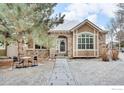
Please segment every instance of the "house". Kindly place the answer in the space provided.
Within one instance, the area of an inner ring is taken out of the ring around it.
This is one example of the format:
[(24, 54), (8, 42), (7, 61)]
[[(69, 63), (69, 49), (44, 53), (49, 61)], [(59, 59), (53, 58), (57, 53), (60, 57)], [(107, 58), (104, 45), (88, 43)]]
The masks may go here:
[(50, 30), (49, 33), (50, 36), (55, 38), (55, 41), (56, 45), (52, 48), (50, 50), (50, 56), (53, 57), (58, 56), (56, 55), (67, 56), (70, 58), (74, 58), (77, 57), (75, 58), (84, 57), (100, 57), (102, 48), (104, 48), (106, 45), (106, 32), (104, 31), (93, 23), (87, 19), (85, 20), (79, 24), (75, 26), (68, 30), (59, 30), (53, 29), (55, 30)]
[[(34, 52), (34, 50), (38, 52), (39, 56), (39, 58), (43, 57), (43, 52), (46, 55), (51, 57), (52, 58), (56, 57), (57, 56), (68, 56), (69, 58), (90, 57), (99, 57), (101, 56), (102, 48), (106, 47), (106, 32), (104, 31), (93, 23), (87, 19), (85, 20), (79, 24), (70, 28), (71, 29), (58, 29), (60, 30), (53, 29), (49, 31), (48, 32), (48, 36), (53, 37), (55, 38), (54, 43), (55, 43), (53, 47), (50, 47), (50, 49), (48, 49), (37, 46), (33, 43), (31, 43), (31, 47), (29, 49), (29, 45), (26, 51), (27, 55), (32, 55)], [(11, 45), (7, 50), (8, 50), (7, 56), (10, 56), (17, 55), (16, 48), (13, 47), (13, 49), (12, 49)], [(12, 55), (12, 50), (13, 50), (13, 54)]]

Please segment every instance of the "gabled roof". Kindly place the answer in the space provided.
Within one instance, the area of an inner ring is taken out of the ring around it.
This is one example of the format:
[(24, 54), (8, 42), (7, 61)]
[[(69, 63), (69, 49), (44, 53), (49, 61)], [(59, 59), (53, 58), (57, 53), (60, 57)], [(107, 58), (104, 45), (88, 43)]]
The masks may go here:
[(82, 26), (86, 23), (88, 23), (101, 32), (106, 33), (106, 32), (93, 23), (87, 19), (85, 19), (85, 20), (77, 25), (71, 29), (69, 30), (71, 31), (75, 30), (81, 27)]
[(57, 32), (62, 32), (62, 31), (66, 32), (70, 32), (70, 28), (71, 29), (77, 25), (78, 23), (79, 25), (79, 22), (74, 20), (72, 21), (66, 21), (62, 24), (59, 24), (58, 26), (51, 29), (50, 30), (49, 32), (54, 32), (52, 31)]
[[(72, 25), (73, 22), (72, 22), (69, 24), (69, 23), (66, 23), (66, 25), (63, 27), (62, 24), (59, 27), (52, 29), (49, 32), (71, 32), (79, 28), (82, 26), (86, 23), (90, 24), (92, 26), (97, 29), (99, 31), (103, 33), (106, 33), (106, 31), (103, 30), (97, 26), (98, 26), (91, 22), (91, 21), (89, 21), (88, 19), (85, 19), (83, 22), (80, 23), (78, 25), (76, 21), (74, 22), (74, 24)], [(67, 25), (70, 25), (69, 27)], [(66, 28), (64, 29), (64, 28)], [(70, 24), (71, 24), (71, 25)], [(66, 27), (65, 26), (66, 26)]]

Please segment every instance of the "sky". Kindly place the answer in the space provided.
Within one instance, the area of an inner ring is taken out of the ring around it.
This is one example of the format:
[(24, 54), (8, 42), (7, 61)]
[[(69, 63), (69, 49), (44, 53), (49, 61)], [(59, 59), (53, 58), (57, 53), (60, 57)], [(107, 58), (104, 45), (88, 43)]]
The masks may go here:
[(65, 19), (64, 24), (58, 26), (56, 29), (66, 29), (64, 30), (68, 29), (67, 30), (79, 23), (86, 19), (88, 19), (92, 22), (96, 24), (98, 26), (102, 28), (103, 30), (106, 29), (107, 25), (110, 23), (110, 19), (115, 17), (115, 13), (114, 13), (117, 9), (117, 8), (116, 4), (118, 3), (59, 3), (54, 9), (54, 14), (59, 14), (57, 13), (65, 14), (65, 18), (63, 19)]

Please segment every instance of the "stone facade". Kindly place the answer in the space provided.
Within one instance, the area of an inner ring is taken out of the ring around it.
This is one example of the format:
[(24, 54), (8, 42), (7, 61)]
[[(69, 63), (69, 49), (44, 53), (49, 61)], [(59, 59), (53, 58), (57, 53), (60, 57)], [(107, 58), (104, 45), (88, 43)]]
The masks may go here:
[[(106, 47), (105, 41), (106, 39), (105, 34), (106, 36), (106, 32), (105, 32), (94, 24), (88, 20), (86, 20), (84, 21), (78, 25), (69, 30), (51, 30), (48, 32), (48, 36), (52, 38), (53, 43), (52, 47), (49, 48), (51, 49), (35, 49), (35, 45), (31, 39), (28, 39), (31, 41), (31, 45), (30, 45), (31, 47), (27, 46), (30, 48), (25, 50), (27, 54), (25, 54), (30, 56), (33, 55), (34, 50), (37, 50), (34, 52), (37, 52), (39, 57), (39, 58), (43, 59), (41, 58), (48, 58), (46, 57), (55, 58), (57, 56), (68, 56), (69, 58), (80, 57), (100, 57), (102, 48)], [(89, 50), (91, 49), (78, 49), (78, 35), (83, 32), (92, 33), (93, 37), (93, 49)]]
[(31, 56), (33, 59), (33, 56), (38, 56), (38, 62), (42, 62), (44, 60), (49, 58), (49, 50), (45, 49), (36, 49), (35, 51), (31, 49), (27, 49), (26, 51), (26, 55), (29, 56)]
[[(65, 36), (67, 39), (66, 47), (67, 46), (68, 46), (66, 51), (67, 55), (69, 58), (78, 57), (100, 57), (101, 53), (101, 49), (105, 47), (106, 47), (105, 41), (106, 37), (105, 38), (106, 33), (94, 24), (88, 20), (84, 20), (86, 21), (81, 23), (83, 24), (80, 24), (68, 31), (62, 30), (54, 30), (49, 32), (51, 36), (56, 37), (55, 43), (57, 39), (61, 36)], [(78, 47), (77, 42), (78, 44), (78, 34), (82, 33), (83, 32), (88, 32), (93, 34), (94, 43), (93, 47), (95, 47), (91, 50), (85, 49), (87, 50), (79, 50)], [(56, 47), (55, 47), (51, 49), (54, 49), (54, 53), (57, 54), (59, 53), (56, 51)], [(50, 53), (51, 55), (53, 51), (51, 51)], [(57, 42), (56, 45), (57, 47)]]
[(57, 44), (57, 39), (60, 37), (65, 37), (66, 39), (66, 51), (65, 55), (70, 57), (71, 59), (72, 55), (73, 50), (72, 52), (73, 48), (72, 37), (72, 33), (50, 33), (50, 36), (55, 38), (55, 46), (54, 47), (50, 49), (50, 56), (53, 57), (56, 55), (58, 55), (57, 48), (56, 50)]

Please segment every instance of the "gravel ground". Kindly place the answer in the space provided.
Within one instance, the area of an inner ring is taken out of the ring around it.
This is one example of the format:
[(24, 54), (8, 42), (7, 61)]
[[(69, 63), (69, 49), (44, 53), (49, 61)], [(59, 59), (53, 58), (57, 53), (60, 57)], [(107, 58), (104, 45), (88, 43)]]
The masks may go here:
[[(76, 85), (124, 85), (124, 54), (120, 53), (119, 58), (121, 58), (117, 61), (109, 62), (104, 62), (99, 59), (74, 59), (68, 60), (68, 64), (70, 71), (70, 72), (76, 83)], [(9, 70), (8, 69), (2, 70), (0, 68), (0, 85), (49, 85), (50, 78), (51, 78), (53, 73), (54, 62), (45, 62), (45, 63), (38, 65), (40, 66), (25, 68)], [(58, 71), (56, 72), (60, 72), (62, 71)], [(62, 75), (63, 77), (63, 74)]]
[(99, 59), (77, 59), (69, 60), (69, 66), (73, 76), (78, 83), (78, 85), (124, 85), (124, 54), (120, 53), (120, 59), (118, 61), (108, 62), (104, 62)]
[(48, 83), (48, 81), (52, 73), (52, 71), (54, 63), (52, 62), (47, 62), (45, 63), (39, 65), (39, 66), (24, 68), (15, 69), (11, 70), (5, 69), (7, 70), (0, 70), (0, 85), (47, 85)]

